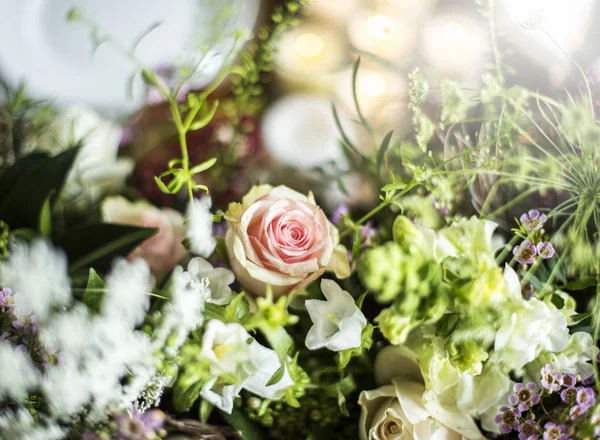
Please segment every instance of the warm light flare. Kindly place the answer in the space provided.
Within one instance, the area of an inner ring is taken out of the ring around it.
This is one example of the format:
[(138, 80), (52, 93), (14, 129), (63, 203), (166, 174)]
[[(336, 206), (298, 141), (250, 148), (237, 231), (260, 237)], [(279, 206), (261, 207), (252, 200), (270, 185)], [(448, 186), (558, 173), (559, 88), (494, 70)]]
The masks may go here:
[(308, 32), (300, 35), (297, 39), (295, 43), (295, 50), (302, 56), (306, 58), (314, 58), (318, 56), (323, 52), (324, 48), (324, 43), (323, 39), (314, 33)]
[(380, 74), (376, 72), (372, 72), (361, 76), (358, 79), (358, 83), (359, 91), (365, 95), (374, 98), (379, 97), (384, 95), (387, 89), (387, 82), (385, 78)]
[(469, 44), (469, 31), (465, 25), (456, 21), (451, 21), (446, 24), (443, 31), (444, 39), (450, 44), (454, 46), (463, 46)]
[(396, 31), (396, 24), (391, 16), (382, 14), (378, 14), (367, 17), (367, 28), (370, 34), (374, 36), (375, 38), (383, 40), (389, 40), (393, 36)]

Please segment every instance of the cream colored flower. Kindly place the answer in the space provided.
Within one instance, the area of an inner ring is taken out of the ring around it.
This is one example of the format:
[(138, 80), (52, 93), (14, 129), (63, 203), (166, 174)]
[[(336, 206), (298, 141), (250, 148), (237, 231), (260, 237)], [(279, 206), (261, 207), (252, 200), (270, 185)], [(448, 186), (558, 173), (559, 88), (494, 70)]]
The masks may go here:
[(155, 277), (160, 280), (185, 256), (186, 251), (182, 243), (185, 237), (184, 219), (177, 211), (167, 208), (159, 209), (144, 201), (131, 202), (121, 196), (107, 197), (102, 204), (102, 212), (103, 220), (107, 222), (133, 225), (145, 227), (158, 228), (158, 233), (146, 240), (128, 256), (132, 259), (139, 257), (146, 261)]
[(427, 440), (431, 439), (442, 440), (471, 440), (483, 438), (472, 418), (452, 408), (433, 401), (425, 401), (423, 397), (426, 390), (420, 370), (416, 362), (415, 353), (401, 347), (390, 346), (382, 350), (376, 359), (375, 368), (376, 382), (382, 384), (378, 389), (362, 392), (359, 398), (359, 403), (362, 408), (359, 427), (360, 440)]
[(120, 143), (122, 131), (122, 127), (111, 121), (103, 118), (91, 109), (83, 107), (71, 107), (57, 117), (55, 123), (49, 128), (48, 133), (40, 142), (39, 149), (48, 149), (48, 146), (58, 146), (49, 152), (55, 153), (80, 142), (82, 146), (69, 173), (60, 197), (62, 202), (82, 208), (96, 202), (104, 195), (118, 192), (122, 187), (127, 176), (133, 171), (134, 161), (129, 158), (118, 158), (118, 150)]
[(229, 207), (226, 217), (229, 227), (226, 237), (226, 243), (232, 268), (238, 280), (248, 291), (261, 296), (266, 294), (267, 286), (271, 286), (274, 296), (281, 296), (320, 277), (327, 270), (332, 270), (340, 279), (350, 275), (350, 269), (345, 248), (339, 244), (339, 235), (337, 229), (328, 221), (323, 212), (316, 204), (312, 194), (305, 196), (284, 186), (274, 187), (262, 185), (253, 188), (243, 199), (242, 203), (232, 203)]

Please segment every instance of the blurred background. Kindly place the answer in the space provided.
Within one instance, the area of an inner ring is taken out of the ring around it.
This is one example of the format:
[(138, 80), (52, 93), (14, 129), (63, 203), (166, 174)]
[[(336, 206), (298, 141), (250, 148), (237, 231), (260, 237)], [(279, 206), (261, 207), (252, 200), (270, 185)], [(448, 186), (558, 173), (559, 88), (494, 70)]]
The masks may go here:
[[(361, 176), (347, 172), (331, 107), (335, 103), (348, 136), (365, 151), (376, 146), (359, 123), (353, 101), (352, 70), (358, 57), (362, 58), (356, 81), (356, 96), (379, 141), (390, 130), (403, 139), (411, 140), (411, 114), (408, 110), (408, 73), (417, 66), (431, 84), (428, 109), (436, 113), (436, 88), (443, 79), (453, 79), (466, 89), (478, 90), (483, 72), (493, 67), (494, 52), (502, 53), (502, 62), (513, 69), (506, 81), (524, 85), (551, 95), (562, 96), (565, 88), (580, 88), (583, 80), (569, 58), (575, 58), (593, 84), (600, 66), (599, 37), (600, 9), (596, 0), (497, 0), (490, 9), (488, 1), (460, 0), (314, 0), (302, 9), (299, 22), (274, 41), (273, 67), (260, 77), (261, 88), (242, 109), (234, 97), (236, 84), (228, 82), (213, 93), (222, 103), (211, 125), (190, 135), (189, 144), (193, 162), (217, 155), (220, 164), (205, 176), (219, 208), (244, 193), (248, 186), (262, 180), (318, 187), (321, 175), (337, 175), (336, 182), (318, 189), (323, 202), (332, 209), (340, 203), (366, 204), (377, 195)], [(244, 48), (234, 36), (234, 29), (245, 28), (256, 34), (262, 27), (272, 25), (273, 12), (286, 3), (270, 0), (176, 0), (168, 2), (157, 0), (4, 0), (0, 17), (0, 30), (4, 43), (0, 49), (0, 78), (14, 91), (23, 80), (30, 99), (51, 102), (56, 109), (86, 108), (102, 119), (120, 125), (119, 154), (135, 159), (135, 167), (128, 181), (138, 194), (163, 205), (177, 205), (177, 200), (158, 192), (152, 177), (165, 170), (167, 161), (179, 154), (163, 101), (156, 90), (148, 90), (139, 77), (131, 76), (142, 66), (150, 67), (170, 82), (175, 68), (183, 64), (201, 66), (182, 91), (204, 89), (228, 59)], [(76, 5), (94, 22), (92, 28), (67, 22), (66, 15)], [(490, 35), (490, 16), (497, 29), (496, 38)], [(105, 43), (108, 34), (123, 46)], [(6, 117), (0, 129), (8, 132)]]

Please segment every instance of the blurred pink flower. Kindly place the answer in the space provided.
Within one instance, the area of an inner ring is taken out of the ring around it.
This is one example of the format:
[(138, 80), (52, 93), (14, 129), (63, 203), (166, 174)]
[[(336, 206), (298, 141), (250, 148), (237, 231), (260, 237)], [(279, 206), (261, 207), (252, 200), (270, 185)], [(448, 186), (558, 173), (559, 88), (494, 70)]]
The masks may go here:
[(144, 201), (138, 201), (132, 202), (120, 196), (106, 198), (102, 205), (102, 215), (105, 222), (125, 224), (160, 229), (155, 235), (146, 240), (129, 255), (129, 259), (142, 258), (147, 262), (153, 274), (158, 281), (162, 280), (171, 269), (184, 257), (187, 252), (182, 243), (185, 237), (184, 217), (175, 210), (168, 208), (160, 209)]

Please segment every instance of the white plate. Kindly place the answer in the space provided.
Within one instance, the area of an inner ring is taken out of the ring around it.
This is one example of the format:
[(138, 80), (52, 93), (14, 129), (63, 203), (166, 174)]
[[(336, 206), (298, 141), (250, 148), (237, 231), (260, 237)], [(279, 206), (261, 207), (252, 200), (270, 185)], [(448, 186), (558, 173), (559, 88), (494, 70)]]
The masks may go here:
[[(67, 12), (76, 6), (85, 16), (92, 18), (102, 30), (126, 46), (131, 46), (138, 36), (156, 22), (163, 23), (147, 35), (137, 47), (136, 54), (144, 66), (151, 68), (178, 62), (182, 55), (189, 61), (189, 51), (213, 40), (213, 32), (225, 29), (211, 29), (217, 15), (224, 8), (231, 8), (237, 15), (226, 24), (231, 29), (241, 25), (251, 29), (256, 18), (259, 0), (133, 0), (3, 0), (0, 10), (0, 74), (11, 86), (25, 80), (29, 94), (37, 98), (55, 99), (59, 105), (85, 104), (106, 112), (121, 113), (132, 110), (142, 103), (141, 82), (135, 84), (133, 100), (128, 94), (128, 78), (137, 70), (133, 62), (109, 44), (102, 44), (94, 54), (89, 28), (80, 23), (67, 22)], [(215, 56), (205, 63), (204, 74), (195, 78), (194, 87), (200, 87), (210, 81), (222, 66), (222, 57)], [(218, 50), (227, 51), (231, 49), (232, 39), (219, 45)]]

